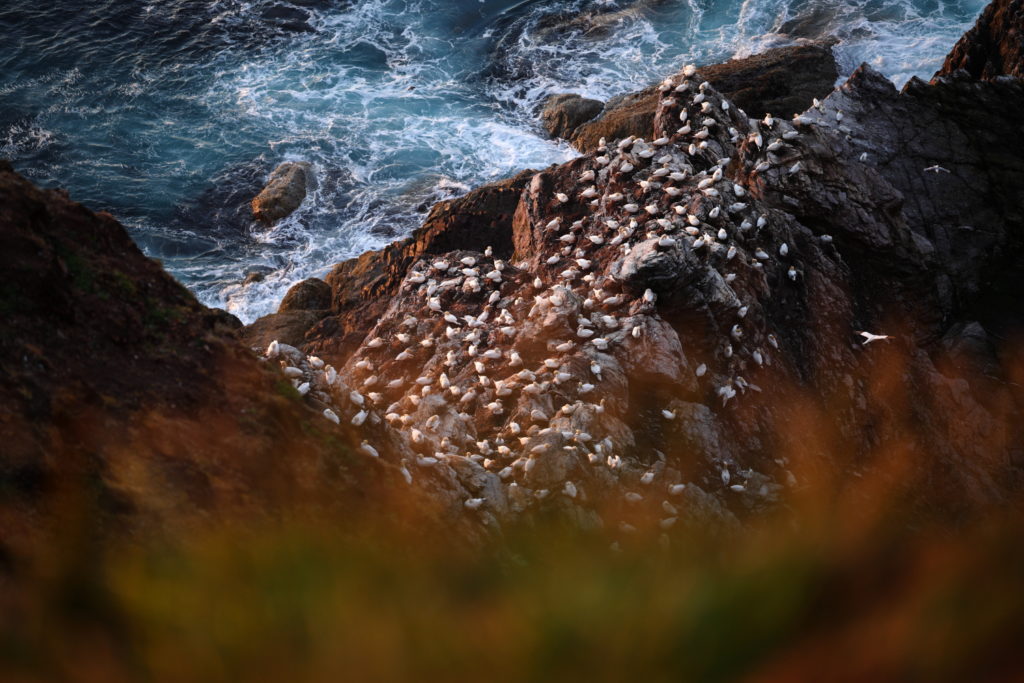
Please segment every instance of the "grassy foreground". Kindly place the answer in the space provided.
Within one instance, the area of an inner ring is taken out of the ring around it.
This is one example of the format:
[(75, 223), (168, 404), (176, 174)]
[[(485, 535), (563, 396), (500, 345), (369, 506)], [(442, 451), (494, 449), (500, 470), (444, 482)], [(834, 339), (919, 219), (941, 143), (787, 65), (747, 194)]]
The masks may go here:
[(457, 681), (596, 680), (601, 681), (852, 680), (1021, 680), (1020, 644), (1024, 631), (1024, 527), (1018, 517), (978, 520), (956, 530), (923, 527), (907, 532), (886, 515), (838, 515), (822, 510), (797, 526), (791, 516), (775, 518), (738, 535), (714, 537), (694, 531), (675, 534), (670, 548), (652, 535), (614, 552), (600, 535), (584, 536), (556, 520), (514, 531), (496, 547), (468, 550), (446, 541), (383, 528), (365, 528), (355, 535), (315, 524), (273, 524), (259, 529), (206, 531), (173, 543), (150, 541), (101, 547), (64, 538), (22, 576), (17, 566), (8, 566), (0, 638), (3, 680), (147, 681)]

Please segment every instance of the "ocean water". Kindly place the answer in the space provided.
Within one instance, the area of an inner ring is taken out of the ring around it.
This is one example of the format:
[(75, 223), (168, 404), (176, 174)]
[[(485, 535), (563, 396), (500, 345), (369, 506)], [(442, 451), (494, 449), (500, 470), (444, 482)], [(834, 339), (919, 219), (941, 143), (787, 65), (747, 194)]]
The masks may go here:
[[(985, 4), (983, 0), (389, 0), (70, 0), (56, 3), (4, 0), (0, 9), (0, 155), (38, 184), (67, 188), (75, 199), (118, 216), (147, 255), (158, 258), (206, 304), (226, 308), (247, 322), (272, 311), (292, 282), (326, 273), (332, 264), (410, 233), (433, 203), (525, 168), (539, 168), (574, 157), (570, 147), (545, 139), (536, 122), (537, 105), (548, 93), (573, 92), (601, 99), (640, 88), (690, 62), (707, 63), (799, 41), (834, 36), (840, 40), (834, 49), (844, 76), (865, 60), (901, 84), (912, 76), (929, 77)], [(312, 162), (319, 182), (298, 212), (272, 228), (254, 225), (247, 206), (274, 166), (286, 159)]]

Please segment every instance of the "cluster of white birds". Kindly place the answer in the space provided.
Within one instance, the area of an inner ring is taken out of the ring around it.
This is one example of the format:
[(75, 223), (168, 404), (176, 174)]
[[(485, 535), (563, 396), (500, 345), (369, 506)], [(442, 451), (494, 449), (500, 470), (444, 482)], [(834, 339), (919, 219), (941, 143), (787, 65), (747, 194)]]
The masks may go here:
[[(778, 342), (756, 315), (770, 275), (784, 272), (783, 282), (799, 287), (803, 276), (795, 247), (765, 228), (771, 218), (751, 195), (758, 178), (770, 172), (786, 177), (806, 172), (795, 142), (809, 121), (797, 116), (793, 124), (769, 116), (754, 122), (698, 78), (690, 65), (678, 77), (665, 80), (656, 120), (658, 128), (674, 127), (650, 141), (632, 137), (600, 145), (597, 151), (572, 164), (579, 174), (537, 197), (533, 232), (540, 249), (515, 265), (495, 256), (490, 248), (481, 253), (457, 252), (417, 262), (407, 273), (397, 300), (341, 371), (275, 341), (265, 354), (280, 361), (299, 392), (321, 402), (326, 420), (358, 426), (368, 435), (361, 448), (368, 456), (379, 456), (370, 436), (391, 433), (389, 444), (400, 443), (397, 466), (410, 484), (417, 470), (462, 481), (465, 508), (483, 515), (524, 506), (552, 495), (586, 500), (588, 474), (565, 464), (567, 458), (621, 482), (628, 503), (654, 500), (662, 529), (670, 528), (680, 515), (671, 497), (684, 495), (687, 484), (660, 463), (645, 465), (628, 455), (633, 440), (618, 414), (622, 381), (607, 389), (609, 375), (623, 376), (624, 359), (648, 342), (644, 335), (657, 318), (658, 293), (647, 287), (636, 288), (616, 278), (613, 265), (634, 253), (688, 252), (701, 263), (731, 312), (713, 356), (693, 370), (696, 379), (724, 408), (747, 392), (762, 389), (747, 377), (770, 363)], [(720, 486), (737, 493), (749, 492), (746, 481), (736, 481), (723, 461)], [(671, 403), (660, 412), (667, 424), (677, 418)]]

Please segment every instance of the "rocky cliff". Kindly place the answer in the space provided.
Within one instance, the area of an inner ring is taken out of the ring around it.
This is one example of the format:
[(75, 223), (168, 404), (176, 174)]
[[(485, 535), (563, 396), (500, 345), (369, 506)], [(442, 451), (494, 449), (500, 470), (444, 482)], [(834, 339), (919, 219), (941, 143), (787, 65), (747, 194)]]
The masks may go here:
[(986, 7), (975, 26), (961, 38), (947, 57), (937, 76), (949, 75), (956, 70), (965, 70), (972, 78), (988, 80), (1002, 76), (1024, 77), (1024, 8), (1024, 4), (1018, 0), (995, 0)]
[[(1024, 310), (1019, 300), (1024, 228), (1024, 92), (1012, 50), (987, 49), (983, 74), (953, 68), (900, 90), (865, 65), (837, 89), (818, 92), (835, 67), (823, 46), (796, 50), (816, 65), (780, 93), (785, 51), (706, 71), (689, 66), (637, 96), (575, 132), (585, 155), (560, 166), (532, 171), (437, 205), (413, 237), (337, 265), (325, 281), (306, 281), (290, 292), (279, 313), (240, 331), (232, 317), (204, 308), (136, 248), (112, 217), (89, 212), (60, 193), (39, 191), (4, 167), (0, 172), (3, 334), (0, 349), (5, 516), (27, 536), (50, 519), (64, 483), (88, 481), (95, 496), (72, 507), (106, 514), (117, 523), (280, 511), (276, 501), (304, 501), (311, 510), (376, 511), (416, 508), (417, 525), (439, 520), (470, 540), (553, 509), (587, 528), (604, 528), (621, 541), (700, 521), (724, 528), (783, 505), (794, 491), (885, 491), (920, 515), (955, 515), (1010, 499), (1021, 486)], [(978, 27), (964, 41), (988, 47)]]
[(471, 515), (490, 525), (551, 506), (620, 535), (669, 529), (680, 520), (711, 519), (721, 524), (775, 506), (791, 489), (869, 476), (922, 513), (956, 514), (1010, 498), (1021, 485), (1021, 306), (1015, 299), (1021, 276), (1024, 192), (1023, 87), (1018, 79), (978, 80), (962, 72), (908, 85), (901, 93), (866, 64), (829, 95), (793, 117), (752, 116), (691, 66), (657, 86), (650, 133), (608, 138), (578, 160), (489, 187), (438, 208), (412, 240), (338, 266), (330, 278), (333, 309), (303, 338), (303, 348), (339, 365), (329, 377), (307, 368), (302, 375), (341, 423), (356, 423), (386, 461), (397, 463), (413, 485), (445, 492), (452, 515)]

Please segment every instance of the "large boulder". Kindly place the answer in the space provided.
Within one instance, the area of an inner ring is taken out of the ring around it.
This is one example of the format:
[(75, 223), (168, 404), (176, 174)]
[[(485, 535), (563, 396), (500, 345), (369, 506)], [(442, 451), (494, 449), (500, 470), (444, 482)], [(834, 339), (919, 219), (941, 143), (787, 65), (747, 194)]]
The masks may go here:
[(318, 278), (310, 278), (299, 282), (289, 289), (279, 307), (278, 312), (295, 311), (311, 311), (329, 309), (331, 301), (331, 288), (327, 283)]
[[(798, 46), (776, 48), (753, 56), (701, 68), (702, 76), (751, 116), (759, 118), (770, 112), (775, 116), (788, 117), (805, 110), (815, 98), (823, 98), (831, 92), (838, 77), (835, 60), (827, 44), (809, 44)], [(655, 85), (638, 92), (614, 98), (607, 103), (603, 116), (577, 127), (570, 141), (578, 150), (587, 151), (595, 149), (602, 137), (610, 141), (631, 135), (648, 138), (652, 135), (654, 115), (661, 95)]]
[(1024, 3), (1020, 0), (996, 0), (987, 6), (975, 25), (960, 39), (946, 58), (942, 68), (936, 73), (936, 77), (949, 75), (958, 70), (964, 70), (974, 78), (987, 80), (1002, 76), (1024, 77)]
[(544, 101), (541, 113), (541, 121), (546, 131), (554, 138), (570, 139), (578, 127), (597, 116), (604, 109), (604, 104), (600, 101), (583, 97), (575, 94), (557, 94), (549, 97)]
[(284, 162), (274, 169), (265, 187), (251, 202), (253, 218), (261, 222), (271, 224), (288, 216), (298, 208), (306, 197), (307, 187), (312, 181), (312, 166), (307, 162)]
[(263, 316), (244, 328), (240, 336), (245, 343), (256, 349), (264, 349), (275, 340), (298, 348), (305, 343), (306, 332), (328, 315), (332, 297), (331, 287), (325, 282), (317, 278), (310, 278), (294, 284), (287, 292), (276, 313)]
[(306, 333), (325, 317), (328, 312), (324, 310), (305, 310), (291, 309), (267, 315), (259, 318), (243, 328), (241, 335), (242, 340), (249, 346), (255, 349), (266, 349), (271, 342), (275, 341), (297, 347), (304, 346)]

